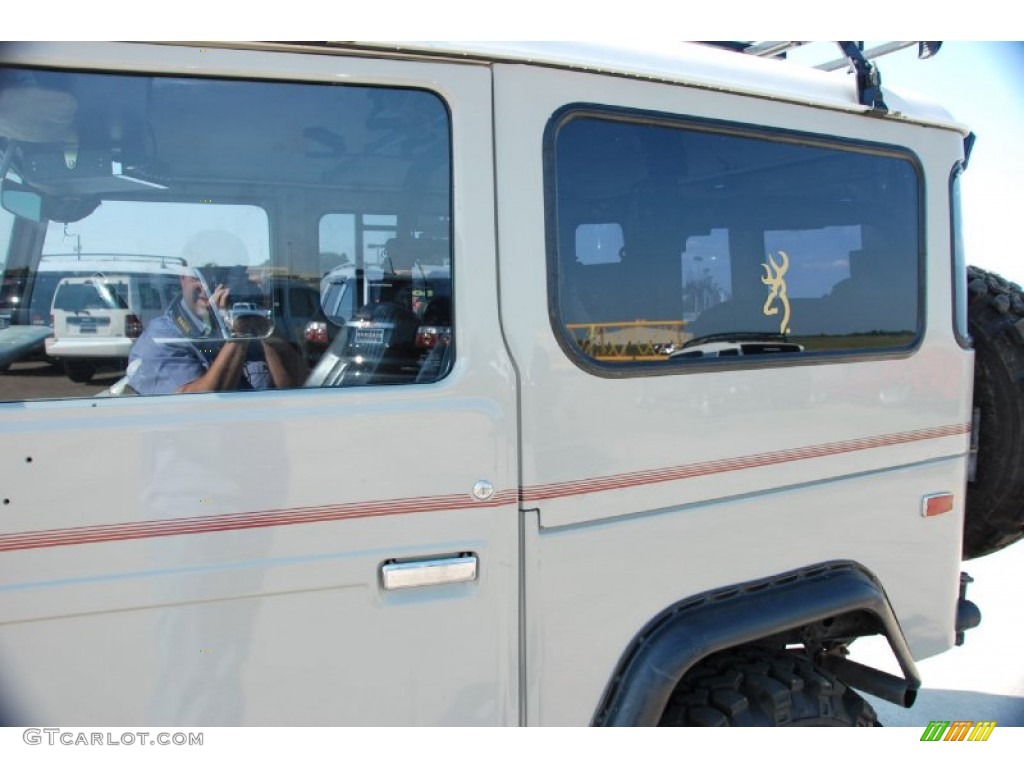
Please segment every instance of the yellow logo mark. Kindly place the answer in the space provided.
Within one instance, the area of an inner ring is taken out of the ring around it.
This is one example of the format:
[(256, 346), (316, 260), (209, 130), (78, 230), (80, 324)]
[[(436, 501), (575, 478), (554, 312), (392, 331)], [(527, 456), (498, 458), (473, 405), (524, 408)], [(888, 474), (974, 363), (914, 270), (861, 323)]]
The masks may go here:
[(996, 725), (996, 721), (982, 721), (975, 724), (967, 739), (973, 741), (987, 741)]
[(787, 288), (784, 276), (789, 267), (789, 258), (785, 251), (780, 250), (781, 264), (776, 262), (769, 252), (766, 262), (762, 264), (766, 274), (760, 281), (771, 289), (763, 308), (763, 315), (772, 316), (779, 314), (779, 308), (773, 305), (777, 298), (783, 307), (783, 314), (780, 324), (780, 333), (789, 334), (790, 305), (787, 295)]

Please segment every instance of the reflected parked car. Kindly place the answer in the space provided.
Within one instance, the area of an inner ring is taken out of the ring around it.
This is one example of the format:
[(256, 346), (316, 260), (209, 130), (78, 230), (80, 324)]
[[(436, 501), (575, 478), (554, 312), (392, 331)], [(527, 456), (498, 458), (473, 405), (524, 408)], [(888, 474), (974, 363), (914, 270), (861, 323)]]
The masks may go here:
[(667, 350), (669, 360), (704, 358), (732, 357), (770, 354), (799, 353), (805, 351), (802, 345), (789, 341), (783, 336), (775, 334), (739, 333), (721, 333), (689, 339), (680, 349)]
[(67, 375), (73, 382), (84, 383), (90, 381), (100, 367), (121, 367), (127, 359), (132, 346), (150, 320), (163, 313), (179, 291), (179, 281), (177, 273), (169, 270), (164, 272), (111, 274), (86, 277), (66, 277), (61, 279), (54, 294), (51, 312), (53, 337), (45, 342), (47, 355), (61, 362)]
[(377, 305), (392, 303), (411, 311), (420, 319), (415, 338), (415, 345), (425, 353), (436, 346), (447, 344), (451, 341), (451, 288), (450, 271), (447, 267), (427, 266), (420, 267), (417, 274), (388, 272), (374, 265), (360, 270), (346, 263), (327, 274), (321, 279), (319, 316), (307, 323), (303, 333), (308, 361), (312, 367), (330, 347), (343, 327), (357, 320), (364, 324)]

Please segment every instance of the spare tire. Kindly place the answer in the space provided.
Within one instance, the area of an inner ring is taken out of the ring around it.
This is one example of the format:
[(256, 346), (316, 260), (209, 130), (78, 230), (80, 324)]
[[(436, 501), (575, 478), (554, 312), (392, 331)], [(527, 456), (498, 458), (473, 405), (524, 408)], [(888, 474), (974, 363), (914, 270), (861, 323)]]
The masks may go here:
[(1003, 548), (1024, 536), (1024, 293), (1019, 285), (975, 267), (968, 267), (968, 320), (975, 351), (974, 396), (974, 427), (977, 437), (976, 463), (967, 491), (963, 549), (963, 559), (977, 558)]

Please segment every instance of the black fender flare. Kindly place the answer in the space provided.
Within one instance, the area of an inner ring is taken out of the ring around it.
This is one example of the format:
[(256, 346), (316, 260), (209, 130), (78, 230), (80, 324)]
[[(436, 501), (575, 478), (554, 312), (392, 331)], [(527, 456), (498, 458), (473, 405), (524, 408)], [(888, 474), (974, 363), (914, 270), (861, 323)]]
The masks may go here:
[(832, 562), (708, 593), (683, 601), (661, 612), (637, 635), (622, 656), (592, 720), (594, 726), (656, 726), (674, 689), (689, 668), (711, 653), (758, 640), (819, 621), (859, 611), (875, 615), (901, 667), (909, 691), (916, 692), (921, 682), (901, 629), (880, 583), (864, 567), (852, 562)]

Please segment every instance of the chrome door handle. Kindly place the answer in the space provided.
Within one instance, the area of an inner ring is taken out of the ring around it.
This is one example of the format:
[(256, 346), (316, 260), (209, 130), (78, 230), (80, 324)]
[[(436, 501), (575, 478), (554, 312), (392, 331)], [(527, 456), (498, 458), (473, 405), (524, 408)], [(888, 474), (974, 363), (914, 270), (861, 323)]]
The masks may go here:
[(409, 560), (392, 560), (384, 562), (381, 566), (381, 582), (384, 589), (390, 590), (474, 581), (477, 577), (478, 557), (474, 554), (455, 555)]

